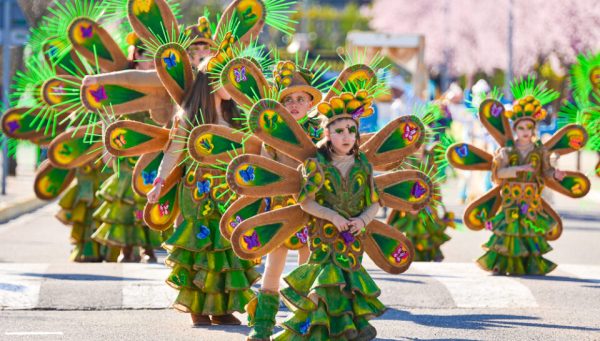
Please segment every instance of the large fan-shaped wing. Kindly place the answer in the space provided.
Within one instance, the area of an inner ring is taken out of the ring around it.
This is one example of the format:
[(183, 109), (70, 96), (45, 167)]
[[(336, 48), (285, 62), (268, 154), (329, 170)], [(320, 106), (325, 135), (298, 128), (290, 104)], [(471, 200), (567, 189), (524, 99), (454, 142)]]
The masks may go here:
[(219, 162), (229, 162), (231, 158), (243, 153), (250, 154), (260, 154), (262, 142), (258, 138), (251, 136), (249, 137), (226, 126), (210, 124), (196, 126), (191, 132), (188, 141), (188, 150), (192, 158), (200, 163), (209, 164), (215, 164)]
[(266, 97), (265, 93), (269, 88), (269, 84), (258, 66), (251, 60), (244, 58), (235, 58), (226, 64), (221, 74), (221, 81), (224, 88), (239, 105), (250, 107), (258, 100)]
[(433, 194), (433, 185), (430, 179), (425, 173), (415, 170), (403, 170), (381, 175), (374, 177), (375, 184), (385, 205), (396, 210), (418, 210), (423, 208), (431, 201)]
[(480, 120), (484, 126), (501, 147), (505, 145), (507, 141), (512, 140), (512, 132), (509, 120), (504, 114), (505, 109), (502, 103), (493, 99), (486, 99), (479, 105), (479, 116)]
[(256, 198), (241, 196), (229, 206), (222, 216), (220, 222), (220, 229), (221, 233), (225, 238), (230, 239), (233, 232), (240, 224), (242, 222), (260, 213), (265, 211), (265, 199), (261, 198)]
[(241, 155), (232, 160), (228, 167), (226, 175), (228, 186), (239, 195), (243, 195), (251, 197), (269, 197), (279, 195), (294, 195), (300, 192), (302, 177), (299, 171), (295, 169), (278, 162), (259, 155)]
[(380, 167), (384, 165), (389, 164), (391, 160), (399, 160), (417, 151), (423, 143), (425, 139), (424, 127), (419, 118), (415, 116), (411, 115), (397, 118), (389, 123), (366, 142), (361, 145), (360, 148), (374, 167)]
[(180, 44), (174, 43), (168, 43), (160, 47), (155, 54), (154, 62), (158, 75), (169, 93), (176, 103), (181, 105), (185, 92), (193, 83), (193, 72), (191, 62), (188, 53)]
[(130, 23), (136, 34), (142, 39), (152, 41), (171, 41), (179, 36), (179, 29), (177, 21), (173, 13), (168, 4), (165, 0), (154, 0), (150, 1), (146, 0), (135, 0), (133, 1), (128, 1), (127, 15)]
[(545, 185), (549, 188), (569, 197), (574, 198), (580, 198), (584, 196), (589, 192), (591, 185), (590, 180), (583, 173), (572, 171), (566, 171), (565, 177), (560, 181), (556, 179), (552, 176), (548, 176), (544, 177)]
[(466, 170), (491, 170), (492, 166), (493, 156), (485, 151), (467, 143), (455, 143), (448, 148), (446, 152), (446, 157), (451, 165), (456, 168)]
[[(326, 96), (322, 100), (322, 102), (327, 102), (334, 96), (336, 96), (343, 92), (345, 86), (349, 83), (354, 83), (354, 84), (369, 82), (375, 82), (377, 78), (375, 72), (368, 66), (364, 64), (356, 64), (351, 66), (344, 69), (340, 74), (328, 92)], [(363, 88), (367, 88), (369, 83), (366, 83)]]
[(587, 142), (588, 138), (587, 132), (583, 126), (575, 124), (568, 124), (555, 133), (544, 145), (550, 153), (556, 153), (560, 155), (567, 154), (582, 149)]
[[(36, 129), (36, 125), (34, 122), (37, 116), (41, 113), (40, 109), (35, 109), (27, 107), (15, 107), (7, 110), (2, 117), (2, 132), (8, 137), (16, 139), (32, 141), (36, 141), (44, 139), (52, 134), (52, 132), (46, 132), (45, 129)], [(65, 126), (57, 126), (57, 133), (64, 130)]]
[(558, 214), (551, 206), (551, 205), (542, 198), (542, 207), (545, 214), (552, 218), (556, 223), (553, 228), (546, 233), (546, 239), (549, 241), (553, 241), (558, 239), (562, 234), (563, 228), (562, 219)]
[(414, 248), (411, 242), (403, 233), (384, 223), (375, 219), (366, 228), (366, 232), (363, 241), (365, 247), (365, 251), (378, 267), (387, 272), (393, 274), (398, 274), (407, 270), (412, 262), (414, 255)]
[(48, 150), (48, 158), (53, 166), (61, 168), (73, 168), (82, 166), (90, 162), (98, 159), (102, 153), (102, 141), (92, 142), (89, 136), (96, 136), (101, 135), (102, 129), (100, 124), (83, 126), (74, 131), (66, 131), (57, 136), (50, 144)]
[(265, 99), (256, 103), (253, 107), (248, 118), (248, 124), (252, 132), (269, 146), (276, 147), (278, 151), (300, 162), (316, 155), (317, 148), (299, 124), (294, 119), (290, 113), (285, 109), (281, 103), (270, 99)]
[(157, 203), (153, 204), (149, 203), (146, 204), (144, 210), (144, 221), (150, 228), (161, 231), (165, 230), (172, 226), (176, 220), (180, 212), (179, 207), (179, 199), (177, 182), (175, 182), (164, 186), (161, 191), (161, 196)]
[(68, 31), (68, 36), (73, 48), (87, 60), (90, 64), (94, 66), (98, 65), (103, 71), (108, 72), (123, 70), (129, 67), (129, 61), (119, 46), (105, 29), (96, 22), (84, 17), (81, 17), (74, 20), (70, 25)]
[(233, 249), (238, 256), (244, 259), (254, 259), (259, 258), (275, 249), (298, 230), (298, 226), (302, 226), (308, 223), (310, 216), (302, 210), (298, 204), (272, 211), (262, 213), (243, 221), (234, 230), (231, 237), (231, 242)]
[(36, 172), (36, 176), (34, 182), (34, 191), (37, 197), (42, 200), (52, 200), (62, 193), (71, 183), (75, 176), (75, 169), (63, 169), (54, 167), (48, 160), (44, 160)]
[[(164, 156), (163, 152), (152, 152), (154, 153), (143, 154), (137, 161), (133, 171), (133, 190), (139, 195), (145, 197), (149, 191), (153, 188), (153, 183), (158, 175), (158, 170), (161, 162)], [(176, 166), (168, 175), (164, 182), (164, 186), (170, 188), (172, 183), (180, 181), (183, 171), (182, 167)]]
[(497, 185), (487, 192), (482, 196), (471, 203), (466, 207), (463, 218), (465, 225), (472, 230), (480, 230), (484, 228), (487, 220), (488, 220), (496, 214), (501, 206), (502, 200), (500, 195), (501, 187)]
[(74, 94), (67, 90), (69, 88), (78, 87), (80, 82), (78, 78), (71, 76), (62, 76), (60, 77), (53, 77), (46, 80), (42, 85), (40, 89), (42, 101), (47, 105), (58, 112), (74, 111), (73, 110), (78, 104), (74, 104), (74, 100), (78, 100), (80, 96), (76, 93)]
[(135, 121), (118, 121), (108, 126), (104, 135), (104, 144), (108, 152), (116, 156), (138, 156), (146, 153), (150, 153), (162, 150), (168, 141), (170, 132), (169, 129), (159, 127)]

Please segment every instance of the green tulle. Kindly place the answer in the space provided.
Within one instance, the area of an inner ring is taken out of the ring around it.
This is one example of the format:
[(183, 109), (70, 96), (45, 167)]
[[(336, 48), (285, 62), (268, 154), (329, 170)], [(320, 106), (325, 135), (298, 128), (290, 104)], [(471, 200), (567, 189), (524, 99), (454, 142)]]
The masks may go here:
[(421, 211), (415, 215), (408, 212), (396, 212), (392, 212), (395, 218), (390, 221), (390, 225), (396, 228), (407, 236), (412, 243), (415, 249), (414, 261), (442, 261), (444, 257), (442, 252), (440, 246), (451, 239), (445, 232), (447, 226), (440, 218), (435, 215), (437, 213), (429, 214), (425, 211)]
[(249, 324), (252, 328), (248, 339), (258, 339), (262, 340), (271, 338), (276, 321), (276, 317), (279, 307), (279, 294), (275, 293), (271, 293), (264, 291), (260, 291), (255, 299), (256, 306), (253, 310), (248, 307), (248, 312)]
[[(311, 263), (302, 265), (290, 273), (285, 279), (289, 286), (280, 291), (290, 309), (295, 313), (283, 323), (284, 330), (276, 336), (275, 340), (349, 340), (355, 338), (365, 328), (371, 327), (367, 321), (384, 313), (386, 308), (377, 298), (380, 294), (380, 290), (362, 266), (356, 271), (346, 271), (336, 266), (330, 259), (323, 264)], [(317, 303), (309, 298), (314, 297)]]
[[(220, 213), (216, 210), (206, 216), (196, 216), (195, 211), (198, 206), (187, 203), (182, 205), (183, 221), (173, 232), (163, 246), (170, 252), (165, 262), (172, 270), (167, 280), (168, 284), (180, 291), (172, 307), (184, 312), (197, 313), (208, 315), (223, 315), (235, 312), (244, 312), (246, 305), (255, 295), (250, 287), (261, 277), (254, 269), (255, 264), (250, 261), (243, 260), (235, 255), (229, 242), (220, 233), (219, 225)], [(180, 183), (180, 196), (182, 200), (189, 200), (190, 189)], [(194, 212), (187, 211), (194, 206)]]
[(545, 232), (552, 227), (553, 221), (541, 215), (537, 216), (535, 222), (528, 219), (519, 212), (512, 211), (519, 214), (514, 221), (508, 222), (506, 218), (509, 212), (503, 210), (491, 220), (493, 234), (483, 247), (487, 252), (476, 261), (484, 269), (498, 274), (509, 275), (545, 275), (556, 268), (556, 264), (546, 259), (542, 256), (552, 250), (545, 237)]

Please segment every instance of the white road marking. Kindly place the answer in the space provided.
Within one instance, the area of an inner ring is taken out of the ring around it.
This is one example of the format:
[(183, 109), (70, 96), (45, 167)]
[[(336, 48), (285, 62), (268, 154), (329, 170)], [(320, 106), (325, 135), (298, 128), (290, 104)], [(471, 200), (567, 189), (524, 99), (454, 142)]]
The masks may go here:
[(42, 278), (40, 275), (44, 274), (49, 265), (47, 264), (26, 264), (4, 263), (0, 265), (0, 310), (11, 309), (31, 309), (36, 307), (38, 303)]
[(153, 308), (157, 309), (170, 307), (175, 300), (178, 292), (174, 289), (168, 286), (165, 282), (170, 273), (170, 268), (160, 264), (123, 264), (123, 275), (127, 277), (139, 278), (144, 280), (126, 281), (123, 282), (122, 295), (122, 307), (126, 309), (142, 309)]
[(567, 264), (559, 264), (557, 269), (563, 272), (566, 272), (575, 276), (580, 279), (588, 280), (592, 282), (596, 282), (600, 285), (600, 266), (589, 265)]
[(29, 336), (33, 335), (37, 336), (48, 335), (63, 335), (63, 332), (5, 332), (5, 335), (10, 336)]
[(489, 273), (480, 269), (475, 263), (435, 263), (413, 262), (409, 271), (417, 271), (425, 274), (435, 279), (444, 285), (450, 293), (457, 307), (464, 308), (480, 308), (484, 307), (497, 308), (508, 308), (537, 307), (538, 305), (534, 297), (529, 288), (518, 281), (509, 277), (497, 276), (493, 276)]

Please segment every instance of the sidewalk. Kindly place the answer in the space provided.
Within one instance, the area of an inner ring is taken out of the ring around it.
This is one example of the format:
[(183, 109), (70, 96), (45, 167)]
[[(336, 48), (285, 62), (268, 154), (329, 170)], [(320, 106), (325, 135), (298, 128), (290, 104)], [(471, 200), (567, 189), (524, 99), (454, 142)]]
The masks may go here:
[(33, 185), (35, 177), (35, 171), (34, 167), (35, 157), (35, 151), (34, 146), (23, 145), (18, 147), (17, 158), (18, 165), (17, 172), (17, 176), (7, 176), (6, 195), (0, 195), (0, 224), (16, 218), (22, 215), (30, 212), (47, 204), (49, 202), (37, 199), (34, 192)]

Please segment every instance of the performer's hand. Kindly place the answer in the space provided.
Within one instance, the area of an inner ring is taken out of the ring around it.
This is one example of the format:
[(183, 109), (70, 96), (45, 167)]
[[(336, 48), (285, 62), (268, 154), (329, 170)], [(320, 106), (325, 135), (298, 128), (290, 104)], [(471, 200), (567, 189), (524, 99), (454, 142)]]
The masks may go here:
[(363, 220), (357, 217), (358, 218), (351, 218), (349, 223), (348, 226), (350, 228), (350, 232), (354, 235), (359, 235), (362, 231), (365, 226)]
[(554, 174), (554, 178), (559, 181), (562, 181), (566, 175), (566, 172), (558, 169), (555, 169)]
[(532, 172), (534, 171), (534, 167), (530, 164), (526, 164), (528, 165), (517, 166), (519, 167), (519, 171), (528, 172)]
[(342, 232), (348, 230), (348, 225), (350, 222), (339, 214), (335, 215), (337, 216), (334, 216), (331, 222), (335, 225), (339, 232)]
[(82, 86), (89, 86), (94, 85), (98, 83), (98, 81), (96, 77), (91, 76), (87, 75), (89, 76), (85, 76), (82, 80)]
[(148, 203), (153, 204), (154, 204), (159, 201), (158, 200), (160, 196), (161, 188), (162, 188), (164, 183), (164, 179), (158, 177), (154, 180), (152, 189), (147, 193), (147, 199)]

